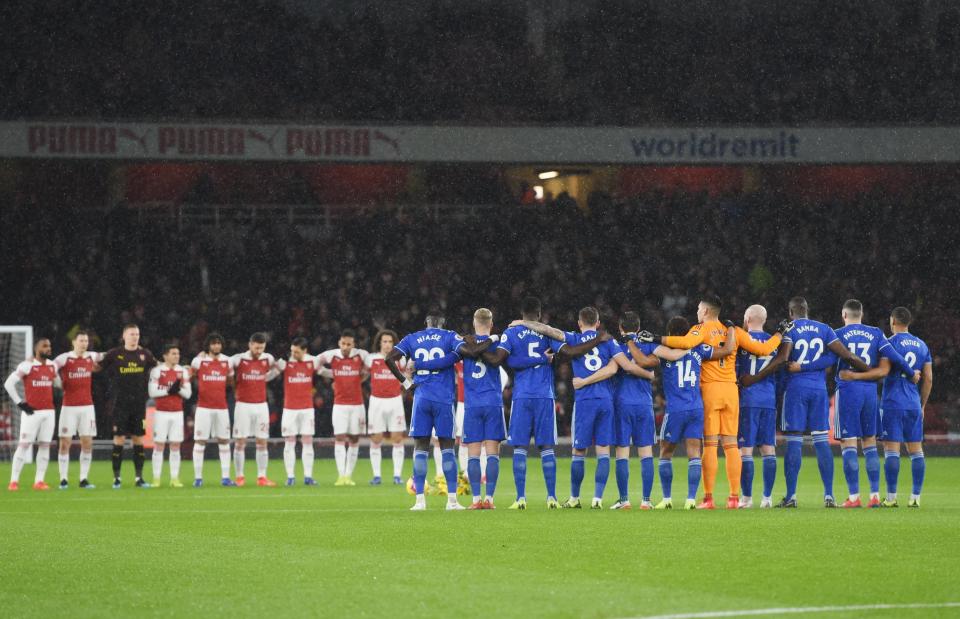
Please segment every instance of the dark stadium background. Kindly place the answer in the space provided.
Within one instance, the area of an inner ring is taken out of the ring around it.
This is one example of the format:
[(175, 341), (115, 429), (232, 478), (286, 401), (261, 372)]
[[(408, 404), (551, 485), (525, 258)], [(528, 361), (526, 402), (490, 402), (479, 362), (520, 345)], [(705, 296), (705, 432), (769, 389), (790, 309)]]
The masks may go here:
[[(724, 315), (739, 322), (747, 304), (762, 303), (775, 325), (796, 293), (809, 298), (813, 317), (839, 327), (841, 303), (852, 296), (864, 301), (867, 321), (884, 327), (891, 308), (904, 304), (918, 316), (914, 328), (934, 352), (935, 384), (926, 420), (929, 436), (960, 432), (957, 197), (960, 184), (958, 164), (662, 166), (475, 163), (213, 162), (200, 159), (183, 162), (0, 158), (0, 324), (30, 324), (63, 352), (74, 329), (90, 327), (100, 351), (116, 343), (122, 323), (136, 321), (154, 352), (166, 339), (179, 339), (189, 360), (210, 330), (226, 335), (228, 352), (241, 352), (251, 331), (270, 333), (269, 351), (281, 356), (294, 336), (307, 335), (314, 353), (334, 347), (341, 328), (357, 328), (362, 348), (379, 326), (416, 330), (429, 304), (440, 303), (454, 327), (466, 331), (473, 308), (489, 306), (500, 329), (517, 315), (519, 298), (530, 292), (542, 297), (549, 321), (571, 329), (580, 306), (597, 304), (609, 330), (625, 309), (638, 310), (645, 327), (657, 330), (676, 312), (692, 318), (700, 292), (714, 291), (725, 299)], [(399, 11), (384, 3), (353, 3), (353, 11), (310, 2), (38, 2), (5, 4), (0, 39), (11, 54), (0, 66), (0, 121), (291, 123), (325, 125), (572, 126), (940, 127), (960, 122), (960, 11), (949, 2), (791, 3), (714, 2), (700, 17), (656, 2), (413, 3)], [(323, 384), (316, 397), (321, 419), (327, 418), (332, 392)], [(559, 399), (571, 410), (567, 370), (558, 377)], [(562, 173), (549, 183), (537, 179), (544, 169)]]

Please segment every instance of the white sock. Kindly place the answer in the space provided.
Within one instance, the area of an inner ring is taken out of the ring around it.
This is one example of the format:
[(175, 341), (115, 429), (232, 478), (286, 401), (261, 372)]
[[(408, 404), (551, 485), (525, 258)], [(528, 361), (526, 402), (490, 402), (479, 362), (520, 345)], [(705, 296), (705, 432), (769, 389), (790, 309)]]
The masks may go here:
[(237, 477), (244, 477), (245, 449), (235, 445), (234, 454), (234, 462), (235, 472)]
[(301, 450), (302, 448), (301, 458), (305, 477), (312, 478), (315, 456), (313, 441), (312, 438), (307, 442), (301, 442)]
[(218, 446), (220, 463), (221, 465), (221, 478), (229, 478), (230, 462), (230, 448), (229, 444), (219, 444)]
[(180, 448), (176, 448), (171, 450), (169, 454), (169, 460), (171, 475), (171, 480), (178, 479), (180, 470), (181, 460)]
[(475, 504), (479, 504), (481, 501), (481, 497), (478, 495), (476, 495), (472, 497), (472, 503)]
[(423, 494), (417, 494), (416, 497), (415, 502), (417, 505), (421, 505), (425, 504), (425, 495)]
[(374, 477), (381, 477), (382, 449), (380, 444), (371, 444), (369, 449), (372, 472)]
[(920, 497), (920, 495), (914, 494), (911, 493), (910, 498), (911, 501), (918, 501)]
[(92, 447), (90, 451), (81, 451), (79, 458), (80, 470), (80, 480), (88, 479), (90, 469), (92, 462)]
[(295, 477), (295, 464), (296, 460), (295, 447), (295, 441), (288, 441), (285, 441), (285, 443), (283, 455), (284, 463), (288, 479)]
[(29, 446), (18, 445), (15, 451), (12, 464), (11, 473), (11, 483), (19, 481), (19, 477), (26, 462), (26, 451), (32, 448)]
[(163, 456), (163, 452), (155, 448), (152, 453), (152, 457), (153, 479), (155, 483), (159, 483), (162, 475)]
[(436, 471), (435, 476), (439, 478), (439, 477), (443, 476), (443, 470), (442, 455), (440, 447), (438, 445), (434, 445), (433, 452), (433, 456), (434, 458)]
[[(198, 443), (195, 443), (193, 451), (193, 457), (194, 479), (202, 479), (202, 475), (204, 462), (205, 446)], [(229, 467), (229, 460), (228, 465)]]
[(855, 494), (851, 494), (849, 497), (849, 500), (853, 502), (857, 501), (860, 497), (859, 493)]
[(457, 496), (456, 492), (448, 492), (448, 503), (452, 504), (453, 503), (457, 503)]
[(256, 452), (256, 460), (258, 475), (258, 477), (266, 477), (269, 457), (267, 447), (257, 447)]
[(344, 477), (346, 468), (346, 444), (342, 442), (335, 442), (335, 460), (339, 478), (340, 477)]
[(466, 445), (460, 444), (458, 451), (459, 474), (464, 475), (466, 474), (469, 451)]
[(358, 443), (353, 445), (349, 445), (349, 448), (347, 452), (346, 473), (345, 473), (347, 477), (352, 477), (356, 465), (358, 460), (359, 448)]
[(43, 481), (48, 465), (50, 457), (50, 443), (40, 443), (38, 447), (36, 458), (36, 468), (35, 483)]
[(481, 456), (480, 454), (481, 462), (481, 474), (482, 478), (486, 476), (487, 454), (484, 443), (481, 443)]
[(68, 479), (69, 459), (69, 454), (58, 453), (58, 462), (59, 476), (62, 481)]
[(399, 478), (402, 474), (405, 454), (405, 446), (401, 443), (395, 443), (392, 448), (392, 455), (394, 471), (394, 476)]

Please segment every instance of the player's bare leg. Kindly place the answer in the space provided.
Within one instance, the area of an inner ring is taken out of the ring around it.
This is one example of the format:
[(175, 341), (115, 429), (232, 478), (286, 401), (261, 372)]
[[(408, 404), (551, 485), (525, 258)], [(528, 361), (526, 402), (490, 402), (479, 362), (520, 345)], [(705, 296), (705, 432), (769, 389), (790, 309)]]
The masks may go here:
[(267, 438), (256, 438), (255, 443), (256, 451), (255, 455), (257, 468), (257, 485), (263, 487), (272, 487), (277, 484), (267, 477), (267, 471), (269, 459)]

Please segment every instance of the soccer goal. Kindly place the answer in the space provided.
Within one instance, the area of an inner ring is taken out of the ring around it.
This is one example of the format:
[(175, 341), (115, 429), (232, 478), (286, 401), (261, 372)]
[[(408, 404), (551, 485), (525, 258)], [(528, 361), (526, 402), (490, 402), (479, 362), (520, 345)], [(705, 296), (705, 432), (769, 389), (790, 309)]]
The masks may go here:
[[(4, 381), (16, 368), (19, 363), (31, 357), (33, 348), (34, 337), (33, 326), (6, 326), (0, 325), (0, 381)], [(10, 399), (5, 389), (0, 389), (0, 461), (9, 461), (16, 446), (16, 441), (19, 431), (19, 412)]]

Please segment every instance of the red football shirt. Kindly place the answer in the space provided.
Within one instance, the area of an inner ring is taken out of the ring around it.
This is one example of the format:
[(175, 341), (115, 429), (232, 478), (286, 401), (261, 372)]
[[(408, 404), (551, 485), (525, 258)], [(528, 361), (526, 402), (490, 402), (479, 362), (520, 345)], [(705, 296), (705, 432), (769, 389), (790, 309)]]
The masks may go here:
[(234, 374), (229, 357), (221, 354), (216, 357), (212, 357), (206, 354), (200, 354), (192, 360), (191, 367), (197, 379), (197, 386), (198, 392), (197, 407), (218, 410), (227, 409), (226, 387), (228, 378)]
[(24, 389), (24, 400), (35, 410), (54, 410), (53, 388), (57, 373), (56, 365), (49, 361), (28, 360), (19, 364), (16, 371), (17, 376), (21, 379)]
[(92, 390), (92, 373), (103, 354), (89, 351), (81, 357), (72, 352), (60, 354), (54, 361), (59, 373), (63, 388), (63, 406), (88, 406), (93, 405)]
[(266, 385), (267, 375), (275, 364), (273, 356), (268, 353), (263, 353), (255, 361), (248, 352), (235, 355), (231, 358), (231, 364), (234, 371), (236, 382), (236, 401), (242, 403), (257, 404), (266, 402)]
[(362, 382), (362, 369), (369, 354), (365, 351), (356, 349), (352, 350), (349, 357), (345, 358), (339, 349), (325, 351), (318, 359), (321, 365), (328, 365), (333, 374), (334, 388), (334, 405), (363, 405)]
[[(402, 395), (402, 385), (394, 376), (386, 364), (384, 356), (378, 352), (374, 354), (369, 354), (365, 364), (369, 371), (370, 375), (370, 392), (371, 396), (381, 398), (392, 398)], [(398, 367), (402, 372), (405, 368), (406, 361), (403, 358), (398, 361)]]
[(278, 367), (282, 367), (284, 378), (284, 408), (294, 410), (313, 409), (313, 396), (314, 386), (313, 379), (318, 367), (316, 359), (306, 355), (302, 361), (296, 361), (292, 359), (278, 361)]

